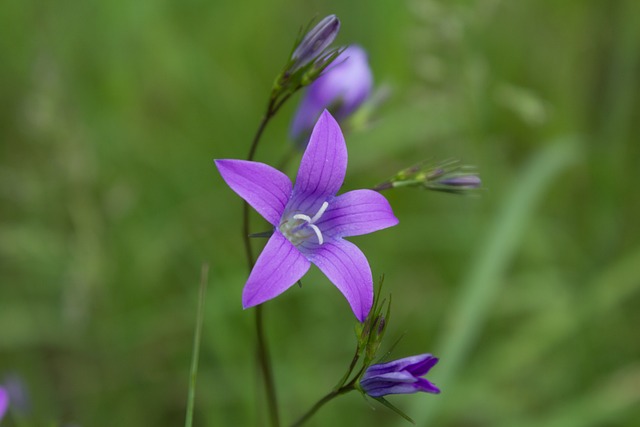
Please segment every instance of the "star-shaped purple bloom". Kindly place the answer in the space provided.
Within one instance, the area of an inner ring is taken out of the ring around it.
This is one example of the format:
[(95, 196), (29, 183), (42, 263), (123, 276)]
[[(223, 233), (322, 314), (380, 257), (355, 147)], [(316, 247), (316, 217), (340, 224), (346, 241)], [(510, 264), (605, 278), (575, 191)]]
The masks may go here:
[(373, 397), (379, 397), (390, 394), (407, 394), (419, 392), (425, 392), (438, 394), (440, 391), (435, 385), (426, 379), (421, 377), (427, 374), (432, 367), (438, 362), (438, 359), (430, 354), (419, 355), (408, 357), (383, 364), (379, 364), (371, 365), (365, 372), (360, 381), (360, 386), (365, 393)]
[(372, 273), (366, 258), (356, 245), (342, 238), (365, 234), (396, 225), (398, 221), (385, 197), (372, 190), (355, 190), (336, 196), (345, 178), (347, 163), (346, 145), (339, 125), (328, 112), (324, 111), (315, 126), (302, 159), (294, 187), (285, 173), (263, 163), (230, 159), (216, 160), (215, 164), (226, 183), (274, 227), (273, 233), (257, 260), (244, 288), (242, 299), (244, 308), (255, 306), (279, 295), (298, 281), (308, 270), (311, 264), (315, 264), (344, 295), (358, 320), (364, 321), (372, 305), (373, 297)]

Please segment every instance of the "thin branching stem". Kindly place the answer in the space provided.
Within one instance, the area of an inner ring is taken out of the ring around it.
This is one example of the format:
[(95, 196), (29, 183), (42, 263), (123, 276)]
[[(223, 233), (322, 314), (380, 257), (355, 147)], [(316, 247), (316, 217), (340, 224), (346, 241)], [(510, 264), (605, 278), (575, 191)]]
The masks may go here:
[(354, 355), (347, 371), (340, 381), (334, 388), (334, 390), (336, 390), (342, 387), (346, 382), (353, 371), (360, 357), (360, 347), (356, 346), (355, 354)]
[(355, 378), (354, 380), (340, 388), (335, 390), (333, 390), (323, 397), (317, 402), (301, 417), (297, 421), (290, 426), (292, 427), (297, 427), (301, 426), (317, 412), (320, 408), (333, 399), (341, 395), (349, 392), (355, 390)]

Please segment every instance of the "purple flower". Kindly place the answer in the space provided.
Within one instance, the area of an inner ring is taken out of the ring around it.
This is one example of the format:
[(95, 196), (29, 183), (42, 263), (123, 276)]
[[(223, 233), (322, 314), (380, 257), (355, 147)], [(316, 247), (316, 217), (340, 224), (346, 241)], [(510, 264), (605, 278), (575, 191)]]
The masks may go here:
[(3, 418), (8, 408), (9, 404), (9, 395), (7, 391), (2, 387), (0, 387), (0, 421)]
[(429, 371), (439, 360), (430, 354), (423, 354), (421, 355), (413, 356), (386, 363), (371, 365), (365, 372), (360, 381), (360, 386), (365, 393), (372, 397), (379, 397), (390, 394), (407, 394), (419, 392), (440, 393), (440, 390), (432, 383), (421, 376), (426, 375)]
[(343, 51), (325, 71), (322, 75), (309, 86), (293, 120), (290, 131), (291, 138), (295, 141), (304, 140), (319, 116), (325, 109), (329, 109), (337, 120), (341, 121), (353, 113), (370, 95), (373, 83), (373, 76), (368, 64), (366, 52), (360, 46), (352, 45)]
[(11, 403), (12, 411), (16, 413), (25, 414), (29, 412), (31, 408), (31, 404), (28, 391), (23, 379), (18, 374), (12, 373), (5, 376), (2, 386), (8, 395)]
[(336, 196), (344, 180), (347, 164), (347, 149), (341, 130), (334, 118), (326, 110), (317, 122), (301, 162), (294, 187), (285, 174), (264, 163), (238, 160), (216, 160), (215, 164), (226, 183), (274, 227), (273, 233), (256, 263), (243, 290), (243, 308), (255, 306), (279, 295), (298, 281), (308, 270), (311, 264), (315, 264), (344, 295), (358, 320), (364, 321), (372, 305), (373, 295), (372, 275), (366, 256), (353, 244), (342, 238), (365, 234), (396, 225), (398, 221), (385, 197), (371, 190), (355, 190)]

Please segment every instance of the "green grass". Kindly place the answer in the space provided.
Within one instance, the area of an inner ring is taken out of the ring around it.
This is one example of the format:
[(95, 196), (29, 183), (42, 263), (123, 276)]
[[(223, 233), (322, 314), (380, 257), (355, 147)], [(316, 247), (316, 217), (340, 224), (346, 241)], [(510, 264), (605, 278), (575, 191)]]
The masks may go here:
[[(402, 189), (387, 194), (401, 223), (393, 229), (353, 239), (368, 255), (375, 276), (385, 273), (385, 288), (393, 293), (393, 319), (387, 333), (388, 345), (405, 333), (393, 356), (433, 352), (442, 359), (431, 374), (442, 395), (391, 396), (389, 400), (425, 426), (636, 426), (640, 419), (638, 384), (640, 276), (640, 200), (636, 195), (639, 126), (640, 8), (638, 1), (466, 1), (422, 0), (336, 2), (313, 6), (297, 2), (108, 2), (69, 1), (59, 5), (11, 0), (0, 2), (0, 95), (0, 378), (14, 372), (24, 379), (32, 401), (29, 414), (13, 413), (2, 425), (179, 426), (185, 420), (201, 264), (212, 265), (203, 318), (193, 426), (259, 425), (266, 415), (254, 352), (253, 312), (241, 309), (240, 294), (246, 276), (240, 232), (241, 203), (215, 172), (212, 158), (244, 158), (275, 78), (301, 25), (314, 15), (337, 14), (343, 20), (339, 43), (359, 42), (368, 50), (377, 84), (389, 84), (394, 91), (369, 129), (347, 135), (350, 161), (345, 190), (372, 186), (417, 160), (458, 158), (479, 168), (486, 188), (474, 199)], [(293, 288), (264, 307), (283, 421), (291, 422), (334, 385), (351, 359), (354, 320), (346, 302), (317, 270), (312, 270), (301, 289)], [(355, 393), (327, 404), (308, 425), (402, 425), (407, 423), (381, 406), (374, 411)], [(297, 97), (270, 123), (257, 154), (260, 161), (275, 162), (288, 150), (287, 129)]]

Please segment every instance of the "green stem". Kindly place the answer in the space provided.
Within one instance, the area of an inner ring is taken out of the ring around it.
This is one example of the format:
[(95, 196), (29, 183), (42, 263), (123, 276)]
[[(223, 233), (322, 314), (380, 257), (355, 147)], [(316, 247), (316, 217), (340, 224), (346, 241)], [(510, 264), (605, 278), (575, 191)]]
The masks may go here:
[(299, 419), (290, 426), (293, 427), (298, 427), (302, 425), (318, 411), (322, 406), (338, 396), (344, 394), (353, 390), (355, 390), (354, 384), (355, 382), (355, 378), (353, 381), (346, 385), (336, 390), (333, 390), (322, 398), (308, 411)]
[(263, 305), (257, 305), (255, 312), (255, 321), (257, 337), (259, 365), (263, 375), (268, 406), (270, 422), (272, 427), (278, 427), (280, 424), (279, 418), (277, 397), (274, 378), (264, 330), (263, 311)]
[(193, 345), (188, 396), (187, 409), (185, 423), (185, 427), (191, 427), (193, 422), (193, 416), (195, 396), (195, 391), (199, 356), (199, 352), (203, 319), (204, 311), (204, 304), (209, 267), (208, 264), (203, 264), (201, 270), (201, 275), (196, 322)]
[(337, 396), (344, 394), (355, 389), (355, 384), (362, 374), (366, 366), (363, 366), (347, 385), (343, 385), (351, 374), (360, 357), (359, 347), (356, 347), (356, 351), (347, 371), (338, 384), (333, 390), (318, 401), (297, 421), (291, 427), (296, 427), (300, 426), (312, 416), (325, 404)]
[(347, 371), (340, 381), (334, 388), (334, 390), (337, 390), (343, 386), (348, 379), (357, 363), (360, 357), (360, 350), (359, 346), (356, 346), (356, 348), (354, 356)]

